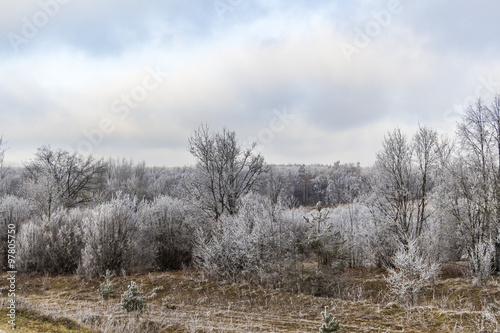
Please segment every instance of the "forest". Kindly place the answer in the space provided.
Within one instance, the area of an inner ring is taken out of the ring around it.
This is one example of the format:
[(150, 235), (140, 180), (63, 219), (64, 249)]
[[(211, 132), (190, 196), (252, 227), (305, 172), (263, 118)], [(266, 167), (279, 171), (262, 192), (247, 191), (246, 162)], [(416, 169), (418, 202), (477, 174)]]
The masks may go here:
[[(254, 146), (242, 147), (235, 132), (228, 129), (214, 130), (203, 124), (191, 133), (187, 148), (197, 161), (194, 166), (155, 167), (125, 159), (101, 159), (43, 145), (20, 167), (0, 166), (0, 264), (4, 272), (15, 270), (27, 279), (76, 278), (102, 283), (100, 291), (122, 278), (181, 272), (196, 274), (209, 283), (235, 283), (288, 293), (355, 302), (354, 291), (370, 302), (411, 309), (428, 300), (430, 288), (446, 278), (463, 278), (474, 291), (498, 285), (495, 275), (500, 269), (500, 95), (491, 101), (478, 100), (463, 111), (454, 137), (448, 137), (421, 123), (413, 134), (397, 128), (387, 131), (373, 166), (332, 161), (332, 165), (270, 165)], [(498, 329), (496, 313), (491, 310), (496, 301), (487, 303), (482, 299), (471, 308), (480, 313), (475, 331)], [(4, 137), (0, 144), (0, 163), (9, 151)], [(12, 251), (8, 230), (15, 228), (16, 246)], [(366, 282), (376, 277), (383, 286), (368, 286)], [(362, 285), (355, 284), (355, 274), (364, 274)], [(340, 317), (340, 323), (348, 323), (349, 319)], [(8, 255), (15, 253), (15, 262)]]

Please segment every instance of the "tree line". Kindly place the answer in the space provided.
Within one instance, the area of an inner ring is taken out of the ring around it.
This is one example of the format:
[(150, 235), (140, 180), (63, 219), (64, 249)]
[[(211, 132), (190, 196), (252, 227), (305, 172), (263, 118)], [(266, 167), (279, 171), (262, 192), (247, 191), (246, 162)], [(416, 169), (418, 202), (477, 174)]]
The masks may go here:
[(46, 146), (40, 147), (32, 160), (25, 162), (22, 168), (8, 168), (2, 164), (5, 150), (0, 149), (0, 265), (6, 270), (7, 225), (15, 224), (18, 238), (18, 269), (27, 273), (80, 274), (96, 277), (109, 270), (118, 273), (173, 269), (194, 266), (218, 277), (245, 278), (276, 287), (322, 294), (334, 289), (332, 277), (346, 267), (363, 267), (376, 266), (390, 269), (407, 260), (431, 265), (460, 260), (468, 261), (470, 273), (479, 284), (485, 282), (493, 271), (500, 266), (500, 96), (488, 104), (479, 99), (464, 110), (454, 138), (448, 138), (425, 126), (419, 126), (415, 133), (409, 134), (397, 128), (386, 134), (373, 166), (362, 167), (358, 164), (306, 165), (268, 165), (254, 145), (242, 148), (235, 132), (225, 129), (217, 132), (202, 124), (189, 138), (188, 149), (198, 162), (194, 166), (170, 168), (148, 167), (143, 163), (113, 159), (104, 160)]

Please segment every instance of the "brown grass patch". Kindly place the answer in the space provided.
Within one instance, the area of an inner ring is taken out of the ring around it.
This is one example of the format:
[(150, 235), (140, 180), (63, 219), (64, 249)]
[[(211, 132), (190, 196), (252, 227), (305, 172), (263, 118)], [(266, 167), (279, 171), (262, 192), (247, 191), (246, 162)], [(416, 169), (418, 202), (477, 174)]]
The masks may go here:
[[(98, 290), (101, 280), (92, 280), (75, 276), (39, 277), (18, 277), (18, 301), (41, 321), (49, 323), (73, 323), (90, 331), (111, 332), (316, 332), (320, 324), (320, 313), (327, 304), (341, 323), (342, 332), (489, 332), (497, 329), (500, 312), (497, 300), (500, 296), (500, 283), (493, 279), (487, 287), (473, 287), (466, 278), (441, 280), (426, 289), (418, 306), (409, 308), (390, 302), (385, 297), (386, 286), (382, 272), (353, 271), (344, 274), (344, 300), (310, 296), (266, 289), (255, 285), (208, 280), (200, 273), (193, 271), (182, 271), (112, 278), (117, 285), (118, 296), (125, 291), (129, 282), (134, 279), (147, 299), (147, 309), (141, 314), (124, 312), (119, 306), (120, 296), (106, 300), (100, 297)], [(165, 297), (169, 308), (165, 307), (162, 301)]]

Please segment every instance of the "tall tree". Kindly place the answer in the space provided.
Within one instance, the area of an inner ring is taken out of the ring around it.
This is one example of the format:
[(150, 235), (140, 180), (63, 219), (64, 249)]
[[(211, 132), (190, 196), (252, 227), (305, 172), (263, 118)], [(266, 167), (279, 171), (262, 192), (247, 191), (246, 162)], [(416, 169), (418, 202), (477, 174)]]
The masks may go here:
[(432, 187), (434, 179), (431, 177), (437, 174), (436, 173), (440, 160), (440, 146), (438, 139), (437, 132), (427, 127), (422, 127), (420, 126), (413, 138), (413, 147), (414, 157), (417, 168), (417, 172), (418, 182), (416, 190), (417, 207), (416, 230), (415, 229), (416, 235), (420, 235), (422, 232), (424, 224), (429, 216), (428, 201), (429, 192)]
[(500, 163), (498, 155), (500, 151), (500, 114), (498, 97), (489, 108), (481, 99), (466, 108), (457, 129), (457, 133), (460, 144), (460, 148), (449, 170), (451, 180), (448, 192), (451, 197), (449, 201), (450, 211), (456, 222), (463, 241), (462, 245), (471, 260), (471, 270), (475, 277), (482, 276), (483, 272), (491, 270), (491, 263), (484, 262), (485, 249), (490, 249), (497, 238), (498, 232), (498, 224), (497, 220), (500, 216), (500, 194), (499, 173)]
[(298, 173), (298, 182), (300, 186), (299, 191), (300, 194), (299, 199), (302, 205), (308, 205), (310, 202), (310, 195), (312, 191), (311, 180), (312, 178), (313, 180), (313, 175), (307, 169), (305, 165), (301, 165), (299, 168)]
[[(493, 150), (493, 154), (496, 155), (496, 162), (497, 164), (493, 171), (494, 173), (493, 177), (494, 181), (494, 195), (496, 203), (495, 207), (496, 213), (497, 218), (500, 217), (500, 95), (497, 94), (489, 107), (487, 107), (487, 113), (488, 119), (492, 129), (493, 143), (494, 147)], [(500, 270), (500, 241), (497, 236), (495, 244), (495, 270), (498, 271)]]
[(224, 213), (235, 214), (238, 209), (239, 199), (250, 191), (258, 180), (260, 174), (266, 170), (264, 159), (260, 154), (254, 154), (255, 143), (250, 148), (244, 149), (238, 144), (235, 132), (224, 129), (220, 132), (211, 132), (207, 125), (202, 125), (189, 137), (189, 151), (197, 160), (197, 164), (189, 179), (188, 190), (194, 200), (207, 215), (217, 221)]
[(398, 128), (386, 135), (383, 142), (383, 149), (378, 153), (375, 168), (376, 176), (374, 186), (375, 195), (374, 200), (376, 215), (381, 223), (388, 223), (389, 230), (395, 233), (400, 244), (407, 244), (410, 240), (418, 238), (422, 234), (425, 223), (430, 213), (428, 208), (429, 192), (432, 188), (440, 158), (439, 145), (436, 131), (425, 127), (419, 127), (412, 140), (408, 140), (405, 134)]
[[(474, 212), (468, 212), (467, 217), (475, 216), (475, 222), (471, 237), (472, 246), (492, 237), (494, 229), (492, 224), (493, 204), (493, 179), (492, 175), (493, 167), (493, 161), (492, 148), (493, 138), (490, 124), (489, 122), (487, 109), (482, 100), (478, 99), (475, 104), (466, 108), (462, 121), (458, 125), (458, 135), (461, 145), (461, 151), (458, 157), (462, 166), (459, 170), (463, 172), (457, 175), (458, 181), (462, 184), (462, 197), (472, 201), (469, 205)], [(472, 222), (469, 217), (469, 222)]]
[(415, 231), (413, 227), (413, 216), (414, 212), (413, 205), (414, 195), (416, 184), (414, 174), (411, 163), (412, 161), (412, 150), (407, 138), (398, 127), (392, 133), (388, 133), (384, 139), (382, 151), (377, 154), (376, 167), (378, 178), (374, 187), (376, 191), (376, 207), (381, 214), (380, 216), (390, 224), (390, 228), (396, 232), (399, 240), (403, 242), (413, 236)]

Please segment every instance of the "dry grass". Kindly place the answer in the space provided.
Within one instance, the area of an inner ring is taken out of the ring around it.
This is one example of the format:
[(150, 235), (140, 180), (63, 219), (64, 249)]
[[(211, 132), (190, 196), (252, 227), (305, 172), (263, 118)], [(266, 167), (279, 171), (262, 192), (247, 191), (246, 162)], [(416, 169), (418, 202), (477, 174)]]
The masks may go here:
[[(342, 332), (493, 332), (499, 329), (500, 311), (500, 284), (494, 279), (487, 287), (473, 287), (466, 279), (458, 278), (438, 281), (434, 287), (427, 288), (418, 306), (410, 308), (389, 302), (385, 297), (385, 284), (381, 272), (366, 272), (350, 271), (343, 278), (349, 281), (343, 284), (345, 300), (316, 297), (266, 289), (253, 285), (210, 281), (192, 270), (125, 277), (116, 277), (111, 279), (118, 284), (118, 295), (125, 291), (130, 280), (136, 281), (147, 298), (147, 310), (141, 314), (126, 314), (119, 306), (120, 296), (103, 301), (98, 292), (100, 282), (74, 276), (42, 277), (18, 277), (18, 307), (24, 309), (27, 319), (18, 321), (18, 328), (25, 327), (28, 333), (32, 323), (44, 323), (52, 325), (34, 330), (40, 332), (88, 332), (233, 332), (316, 332), (320, 324), (320, 313), (326, 304), (341, 322)], [(1, 312), (0, 329), (7, 329), (5, 312)], [(170, 308), (165, 307), (161, 302), (165, 297)], [(1, 300), (5, 301), (5, 291)]]

